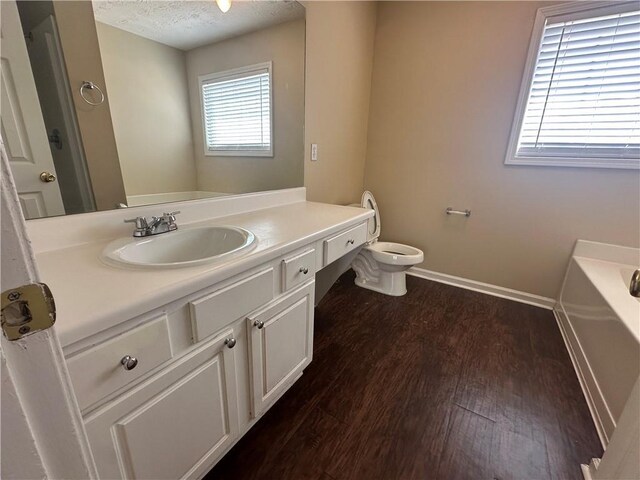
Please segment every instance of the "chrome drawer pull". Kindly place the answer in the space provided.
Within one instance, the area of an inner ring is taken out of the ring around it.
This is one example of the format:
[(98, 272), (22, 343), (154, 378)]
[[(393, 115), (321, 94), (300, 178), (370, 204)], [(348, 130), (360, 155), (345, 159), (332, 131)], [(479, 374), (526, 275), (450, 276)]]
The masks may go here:
[(301, 267), (299, 271), (299, 272), (304, 274), (304, 275), (308, 274), (309, 270), (307, 267)]
[(133, 369), (137, 366), (138, 362), (138, 358), (128, 355), (127, 355), (122, 358), (120, 362), (125, 370), (129, 371)]
[(254, 323), (254, 327), (255, 325), (258, 329), (262, 329), (264, 326), (264, 322), (257, 320)]
[(349, 239), (347, 242), (347, 244), (349, 244), (353, 245), (355, 243), (354, 239)]
[(227, 347), (231, 349), (235, 347), (236, 343), (236, 339), (232, 337), (227, 339), (224, 342)]

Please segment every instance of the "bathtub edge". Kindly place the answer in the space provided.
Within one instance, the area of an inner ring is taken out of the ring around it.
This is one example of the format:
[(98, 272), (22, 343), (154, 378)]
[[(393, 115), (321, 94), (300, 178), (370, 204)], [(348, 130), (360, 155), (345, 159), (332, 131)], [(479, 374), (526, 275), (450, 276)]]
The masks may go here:
[[(584, 363), (590, 370), (588, 361), (581, 348), (580, 343), (561, 304), (557, 304), (553, 309), (553, 313), (573, 366), (575, 372), (588, 407), (601, 444), (604, 451), (606, 451), (608, 445), (609, 439), (606, 428), (602, 419), (599, 414), (599, 410), (596, 405), (596, 401), (589, 387), (589, 382), (585, 375), (578, 354), (579, 353)], [(616, 424), (608, 408), (603, 395), (599, 388), (595, 377), (591, 371), (588, 371), (597, 394), (605, 412), (609, 416), (609, 420), (612, 425), (611, 431), (615, 430)], [(577, 353), (572, 343), (575, 342), (580, 351)]]

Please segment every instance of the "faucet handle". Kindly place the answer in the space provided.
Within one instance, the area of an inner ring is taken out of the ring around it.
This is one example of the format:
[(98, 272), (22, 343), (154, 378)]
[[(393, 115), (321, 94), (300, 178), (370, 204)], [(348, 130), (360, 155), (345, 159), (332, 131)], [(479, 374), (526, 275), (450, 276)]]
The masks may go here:
[(125, 218), (124, 223), (135, 223), (136, 227), (136, 229), (146, 229), (148, 226), (147, 220), (146, 218), (141, 216), (142, 217), (138, 217), (130, 219), (126, 219)]
[(180, 211), (175, 211), (169, 213), (165, 212), (162, 217), (169, 223), (174, 223), (176, 219), (175, 216), (181, 213)]
[(630, 294), (635, 297), (640, 298), (640, 269), (636, 269), (632, 275), (630, 282), (629, 291)]

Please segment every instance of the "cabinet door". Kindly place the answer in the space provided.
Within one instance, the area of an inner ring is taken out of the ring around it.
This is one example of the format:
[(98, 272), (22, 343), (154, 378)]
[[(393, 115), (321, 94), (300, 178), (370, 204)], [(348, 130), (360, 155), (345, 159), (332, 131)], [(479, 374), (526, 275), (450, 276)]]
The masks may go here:
[(177, 361), (172, 365), (86, 419), (85, 423), (100, 478), (168, 479), (201, 476), (238, 436), (237, 388), (234, 356), (231, 347), (236, 342), (224, 343), (233, 337), (233, 331), (229, 330), (223, 335), (216, 338)]
[(312, 359), (314, 287), (316, 283), (312, 281), (271, 305), (247, 318), (247, 327), (249, 332), (252, 397), (252, 417), (256, 418), (290, 386), (299, 376)]

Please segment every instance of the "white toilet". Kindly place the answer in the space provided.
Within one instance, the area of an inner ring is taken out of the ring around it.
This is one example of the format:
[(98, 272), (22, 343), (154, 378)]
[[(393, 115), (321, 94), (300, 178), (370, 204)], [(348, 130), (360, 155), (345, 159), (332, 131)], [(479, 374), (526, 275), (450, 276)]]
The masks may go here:
[(403, 296), (406, 292), (406, 272), (411, 266), (421, 263), (424, 258), (423, 252), (417, 248), (397, 243), (378, 241), (381, 228), (380, 217), (377, 205), (371, 192), (365, 191), (362, 196), (361, 207), (375, 210), (375, 216), (368, 220), (368, 232), (367, 243), (354, 260), (351, 265), (357, 276), (355, 281), (356, 285), (385, 294), (393, 296)]

